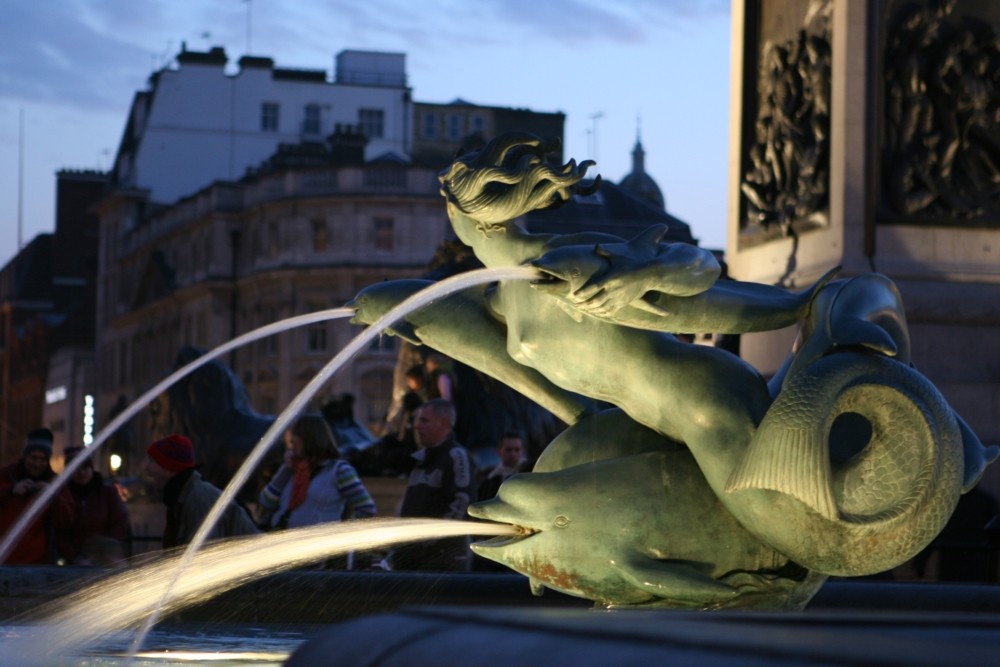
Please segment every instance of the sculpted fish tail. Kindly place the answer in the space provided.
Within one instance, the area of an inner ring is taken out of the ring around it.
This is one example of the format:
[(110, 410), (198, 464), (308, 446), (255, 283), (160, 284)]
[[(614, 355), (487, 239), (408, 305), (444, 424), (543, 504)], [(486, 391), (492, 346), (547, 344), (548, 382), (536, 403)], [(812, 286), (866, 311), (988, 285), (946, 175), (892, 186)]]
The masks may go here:
[[(909, 366), (873, 353), (845, 352), (824, 357), (789, 379), (762, 421), (745, 455), (731, 475), (723, 501), (749, 531), (795, 562), (818, 572), (842, 576), (859, 576), (888, 570), (915, 556), (940, 532), (956, 506), (965, 476), (960, 427), (952, 410), (933, 385)], [(842, 434), (852, 446), (835, 458), (828, 449), (832, 433)], [(784, 518), (779, 522), (763, 519), (777, 512)], [(868, 434), (863, 429), (864, 421), (871, 425)]]

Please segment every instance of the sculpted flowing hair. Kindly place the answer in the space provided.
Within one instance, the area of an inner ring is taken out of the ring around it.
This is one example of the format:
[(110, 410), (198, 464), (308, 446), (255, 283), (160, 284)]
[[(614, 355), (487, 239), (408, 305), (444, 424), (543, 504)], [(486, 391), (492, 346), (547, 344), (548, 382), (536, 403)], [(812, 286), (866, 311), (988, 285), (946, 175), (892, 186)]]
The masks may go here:
[(595, 162), (588, 160), (578, 164), (573, 159), (559, 168), (544, 162), (544, 156), (558, 146), (557, 141), (546, 142), (536, 136), (525, 133), (508, 133), (495, 138), (483, 148), (461, 156), (438, 176), (442, 186), (441, 192), (450, 202), (479, 223), (479, 229), (485, 233), (502, 230), (505, 223), (537, 208), (547, 208), (563, 204), (576, 192), (587, 194), (599, 186), (600, 176), (586, 189), (573, 187), (584, 178), (587, 170)]

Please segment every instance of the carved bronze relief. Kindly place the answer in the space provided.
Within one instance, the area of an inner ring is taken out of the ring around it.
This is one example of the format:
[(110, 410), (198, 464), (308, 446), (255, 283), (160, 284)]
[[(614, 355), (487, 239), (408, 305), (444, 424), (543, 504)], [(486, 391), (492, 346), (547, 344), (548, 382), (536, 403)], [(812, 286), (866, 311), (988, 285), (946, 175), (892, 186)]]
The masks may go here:
[(832, 0), (762, 0), (747, 4), (747, 27), (745, 31), (745, 88), (743, 146), (744, 163), (741, 181), (741, 230), (744, 241), (756, 241), (795, 233), (827, 222), (829, 185), (831, 60), (831, 28)]
[(882, 0), (881, 45), (880, 187), (877, 215), (880, 222), (966, 226), (1000, 226), (1000, 28), (1000, 6), (993, 0)]

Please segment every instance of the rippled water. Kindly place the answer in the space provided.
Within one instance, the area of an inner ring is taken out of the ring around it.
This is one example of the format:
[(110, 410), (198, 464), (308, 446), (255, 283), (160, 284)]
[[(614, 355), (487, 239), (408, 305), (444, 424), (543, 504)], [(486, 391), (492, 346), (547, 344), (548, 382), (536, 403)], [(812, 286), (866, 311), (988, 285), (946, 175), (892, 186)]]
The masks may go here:
[[(319, 562), (328, 557), (421, 540), (468, 535), (515, 535), (520, 530), (510, 525), (482, 522), (412, 518), (382, 518), (323, 524), (210, 543), (192, 556), (177, 552), (143, 566), (126, 569), (121, 573), (87, 586), (38, 610), (38, 622), (19, 626), (17, 632), (6, 636), (0, 643), (0, 666), (52, 667), (70, 656), (84, 656), (111, 638), (136, 638), (135, 628), (153, 615), (168, 614), (265, 576)], [(142, 646), (135, 651), (136, 660), (150, 650), (145, 635)], [(140, 663), (69, 662), (64, 664), (136, 664)], [(203, 655), (196, 664), (209, 662), (209, 656)]]

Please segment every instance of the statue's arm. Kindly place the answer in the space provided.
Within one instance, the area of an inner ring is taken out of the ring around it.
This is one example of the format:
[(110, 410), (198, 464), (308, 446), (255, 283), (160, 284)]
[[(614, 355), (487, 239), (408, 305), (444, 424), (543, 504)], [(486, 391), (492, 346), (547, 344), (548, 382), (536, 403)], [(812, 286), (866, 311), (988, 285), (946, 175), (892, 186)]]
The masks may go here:
[(612, 323), (643, 329), (673, 333), (740, 333), (771, 330), (793, 325), (808, 314), (812, 300), (837, 270), (830, 271), (806, 291), (792, 292), (774, 286), (730, 280), (718, 280), (720, 268), (712, 253), (688, 244), (664, 244), (660, 242), (666, 227), (656, 226), (626, 243), (600, 243), (585, 245), (549, 244), (542, 256), (530, 263), (549, 279), (537, 281), (533, 286), (550, 293), (580, 311)]
[[(569, 425), (595, 410), (595, 403), (589, 399), (556, 386), (538, 371), (514, 360), (507, 352), (506, 325), (495, 317), (481, 288), (473, 288), (435, 301), (407, 315), (404, 320), (397, 322), (387, 333), (401, 336), (415, 345), (425, 345), (493, 378), (517, 391)], [(363, 290), (347, 305), (356, 311), (352, 323), (370, 325), (398, 303), (427, 287), (431, 282), (419, 280), (397, 280), (371, 285)]]
[(609, 270), (569, 296), (579, 308), (594, 315), (613, 315), (628, 306), (660, 315), (670, 314), (658, 302), (659, 295), (678, 297), (690, 297), (706, 291), (715, 284), (721, 272), (718, 262), (710, 252), (688, 244), (677, 243), (662, 246), (650, 255), (630, 258), (612, 265)]
[(657, 303), (657, 296), (687, 297), (703, 293), (715, 284), (722, 271), (713, 253), (689, 244), (661, 242), (667, 230), (666, 225), (656, 225), (629, 241), (599, 239), (574, 245), (564, 242), (549, 245), (543, 255), (531, 263), (552, 279), (544, 284), (544, 288), (567, 300), (582, 311), (600, 318), (613, 319), (620, 313), (627, 318), (630, 309), (639, 309), (655, 315), (668, 315), (667, 311)]

